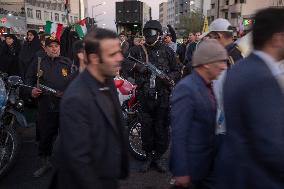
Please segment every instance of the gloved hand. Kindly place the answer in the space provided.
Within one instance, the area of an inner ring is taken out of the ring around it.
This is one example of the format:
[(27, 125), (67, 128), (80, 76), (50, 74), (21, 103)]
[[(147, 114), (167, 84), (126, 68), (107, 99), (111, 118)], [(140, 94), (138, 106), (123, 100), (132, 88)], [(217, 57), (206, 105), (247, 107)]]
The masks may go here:
[(142, 74), (147, 72), (147, 68), (145, 66), (138, 63), (137, 63), (135, 67), (135, 68), (138, 72)]

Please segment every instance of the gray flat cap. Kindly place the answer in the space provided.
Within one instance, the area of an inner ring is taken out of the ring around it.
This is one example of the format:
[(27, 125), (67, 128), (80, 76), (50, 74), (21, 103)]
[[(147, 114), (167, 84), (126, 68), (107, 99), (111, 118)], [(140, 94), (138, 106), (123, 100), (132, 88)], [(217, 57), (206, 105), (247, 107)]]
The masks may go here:
[(215, 39), (206, 39), (199, 44), (193, 55), (193, 59), (192, 66), (194, 67), (206, 64), (214, 63), (220, 61), (225, 61), (228, 59), (228, 55), (226, 49)]

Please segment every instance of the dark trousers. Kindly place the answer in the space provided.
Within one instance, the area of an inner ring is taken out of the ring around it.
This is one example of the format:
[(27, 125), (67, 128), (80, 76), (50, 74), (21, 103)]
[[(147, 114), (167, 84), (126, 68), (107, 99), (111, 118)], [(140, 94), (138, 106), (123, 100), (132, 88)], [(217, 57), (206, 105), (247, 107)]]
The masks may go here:
[(168, 107), (164, 107), (160, 105), (163, 103), (163, 100), (157, 99), (159, 100), (151, 99), (143, 100), (145, 101), (141, 101), (141, 105), (142, 117), (143, 123), (141, 131), (142, 141), (143, 150), (147, 153), (151, 153), (153, 150), (155, 153), (155, 158), (159, 159), (166, 151), (168, 149), (169, 141), (169, 111)]
[(45, 156), (43, 157), (51, 156), (54, 142), (58, 133), (59, 123), (59, 113), (57, 112), (47, 112), (43, 113), (41, 112), (39, 113), (38, 126), (40, 135), (39, 142), (39, 149), (38, 147), (39, 152), (39, 156)]

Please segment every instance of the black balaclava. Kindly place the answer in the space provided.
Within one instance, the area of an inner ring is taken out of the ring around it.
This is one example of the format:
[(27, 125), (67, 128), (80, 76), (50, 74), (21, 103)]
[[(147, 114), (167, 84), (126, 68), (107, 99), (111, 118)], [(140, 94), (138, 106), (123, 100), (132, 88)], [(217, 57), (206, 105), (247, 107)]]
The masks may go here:
[(157, 30), (153, 29), (144, 29), (143, 32), (143, 34), (145, 38), (146, 45), (151, 46), (155, 46), (155, 44), (159, 41), (160, 35), (160, 34)]

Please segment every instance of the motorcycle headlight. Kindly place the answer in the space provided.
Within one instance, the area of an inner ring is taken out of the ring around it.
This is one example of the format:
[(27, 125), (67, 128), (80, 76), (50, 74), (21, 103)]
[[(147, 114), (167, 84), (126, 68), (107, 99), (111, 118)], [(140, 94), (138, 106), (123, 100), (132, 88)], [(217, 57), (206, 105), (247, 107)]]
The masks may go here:
[(24, 105), (24, 102), (21, 100), (19, 100), (16, 105), (17, 110), (18, 109), (22, 109)]

